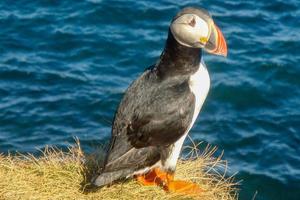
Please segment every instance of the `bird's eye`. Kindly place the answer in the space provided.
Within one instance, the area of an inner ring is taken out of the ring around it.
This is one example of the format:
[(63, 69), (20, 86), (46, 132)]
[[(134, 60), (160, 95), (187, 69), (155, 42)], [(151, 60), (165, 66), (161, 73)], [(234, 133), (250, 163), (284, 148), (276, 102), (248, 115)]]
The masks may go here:
[(190, 26), (194, 27), (196, 23), (196, 21), (194, 17), (189, 23)]

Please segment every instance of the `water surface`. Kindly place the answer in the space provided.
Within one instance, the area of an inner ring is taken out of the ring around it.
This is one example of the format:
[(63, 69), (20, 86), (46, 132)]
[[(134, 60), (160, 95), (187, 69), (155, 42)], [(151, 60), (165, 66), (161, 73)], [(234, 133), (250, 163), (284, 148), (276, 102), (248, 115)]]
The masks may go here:
[(269, 1), (265, 0), (259, 1), (250, 0), (182, 1), (167, 0), (161, 1), (110, 1), (106, 0), (72, 1), (14, 1), (2, 0), (0, 5), (0, 151), (37, 152), (37, 148), (42, 148), (49, 144), (65, 147), (69, 143), (73, 143), (73, 136), (79, 137), (85, 151), (91, 151), (97, 144), (108, 142), (113, 115), (125, 89), (148, 66), (155, 63), (164, 46), (170, 19), (183, 7), (189, 5), (199, 5), (209, 10), (227, 39), (229, 54), (227, 59), (206, 54), (204, 56), (211, 76), (212, 84), (210, 92), (199, 118), (191, 131), (191, 135), (195, 140), (208, 142), (224, 150), (232, 172), (238, 171), (237, 179), (243, 179), (241, 187), (240, 199), (250, 200), (257, 190), (256, 199), (285, 199), (298, 200), (300, 196), (300, 159), (299, 154), (300, 132), (300, 65), (300, 4), (298, 0), (283, 1), (279, 0)]

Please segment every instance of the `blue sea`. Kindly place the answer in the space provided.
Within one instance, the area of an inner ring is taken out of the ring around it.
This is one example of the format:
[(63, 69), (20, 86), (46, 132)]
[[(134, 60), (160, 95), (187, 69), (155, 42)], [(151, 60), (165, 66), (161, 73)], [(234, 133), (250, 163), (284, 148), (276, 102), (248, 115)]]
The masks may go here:
[(239, 199), (250, 200), (254, 197), (258, 200), (300, 200), (300, 194), (300, 0), (260, 0), (226, 0), (204, 1), (188, 0), (139, 1), (91, 0), (82, 1), (66, 0), (15, 1), (3, 0), (0, 3), (0, 152), (6, 153), (15, 151), (36, 153), (47, 145), (54, 145), (64, 148), (69, 144), (73, 144), (75, 135), (79, 138), (86, 152), (90, 152), (99, 145), (108, 142), (113, 116), (119, 101), (128, 85), (142, 73), (145, 68), (156, 62), (164, 46), (170, 21), (179, 10), (186, 6), (200, 6), (210, 11), (227, 40), (229, 54), (227, 58), (203, 54), (211, 77), (211, 89), (204, 106), (191, 132), (192, 138), (197, 141), (203, 141), (219, 147), (220, 151), (224, 150), (224, 159), (228, 160), (231, 173), (237, 172), (236, 179), (241, 181)]

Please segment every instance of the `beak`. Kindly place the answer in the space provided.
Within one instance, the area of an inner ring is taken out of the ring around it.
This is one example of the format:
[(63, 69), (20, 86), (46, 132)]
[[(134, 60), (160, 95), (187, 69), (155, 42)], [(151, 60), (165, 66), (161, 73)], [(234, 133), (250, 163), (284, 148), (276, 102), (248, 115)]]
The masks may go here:
[(226, 41), (222, 33), (218, 27), (214, 24), (212, 24), (212, 30), (209, 39), (204, 47), (204, 49), (208, 52), (212, 54), (221, 55), (225, 57), (227, 56), (227, 46)]

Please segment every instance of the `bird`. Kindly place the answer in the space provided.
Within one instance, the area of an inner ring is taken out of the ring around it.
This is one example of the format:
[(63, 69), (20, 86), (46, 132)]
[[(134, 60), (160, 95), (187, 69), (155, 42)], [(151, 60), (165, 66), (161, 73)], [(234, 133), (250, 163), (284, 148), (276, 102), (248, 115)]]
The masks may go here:
[(170, 192), (179, 192), (188, 193), (192, 191), (200, 192), (201, 188), (191, 182), (174, 179), (177, 161), (180, 155), (183, 143), (194, 123), (206, 98), (210, 88), (210, 79), (208, 71), (203, 59), (203, 50), (209, 53), (227, 57), (227, 46), (226, 41), (221, 31), (215, 23), (209, 12), (202, 8), (194, 7), (186, 7), (179, 11), (171, 21), (164, 49), (157, 62), (149, 67), (129, 86), (120, 102), (114, 117), (111, 134), (112, 134), (107, 154), (103, 166), (92, 179), (92, 184), (98, 187), (110, 185), (118, 181), (135, 177), (142, 185), (157, 185)]

